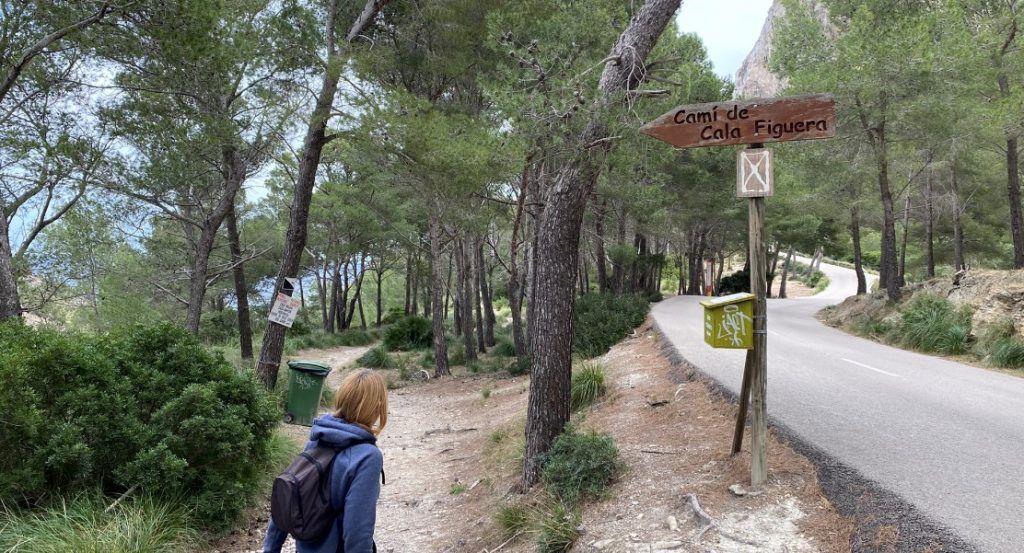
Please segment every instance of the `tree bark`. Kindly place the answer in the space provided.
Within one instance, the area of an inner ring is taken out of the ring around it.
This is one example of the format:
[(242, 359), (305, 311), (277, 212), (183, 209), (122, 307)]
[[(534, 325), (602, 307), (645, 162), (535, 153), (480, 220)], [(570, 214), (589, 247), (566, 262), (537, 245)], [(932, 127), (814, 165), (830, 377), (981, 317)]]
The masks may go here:
[(440, 224), (437, 214), (431, 212), (429, 219), (431, 287), (432, 301), (432, 318), (433, 340), (435, 359), (435, 378), (450, 374), (444, 323), (445, 317), (444, 309), (446, 309), (442, 294), (442, 284), (443, 280), (441, 272), (442, 258), (440, 243), (441, 239)]
[(458, 272), (460, 293), (461, 298), (459, 307), (461, 308), (460, 318), (466, 362), (469, 363), (477, 360), (477, 351), (474, 333), (475, 328), (472, 303), (473, 293), (472, 279), (470, 275), (471, 268), (466, 251), (467, 247), (464, 240), (460, 239), (456, 241), (456, 264)]
[(950, 170), (951, 210), (954, 231), (953, 244), (954, 249), (953, 256), (954, 271), (959, 271), (966, 268), (964, 256), (964, 238), (962, 220), (961, 221), (962, 212), (961, 201), (959, 195), (956, 173), (955, 160), (951, 163)]
[(479, 353), (486, 353), (484, 325), (484, 319), (481, 306), (481, 268), (479, 265), (477, 256), (479, 241), (477, 238), (472, 241), (467, 241), (466, 245), (467, 249), (467, 265), (469, 269), (470, 285), (472, 289), (470, 293), (475, 321), (477, 345)]
[(606, 262), (606, 258), (604, 232), (604, 221), (607, 209), (607, 199), (603, 198), (601, 203), (595, 211), (595, 239), (594, 248), (598, 287), (601, 293), (609, 293), (609, 286)]
[(247, 288), (241, 250), (240, 239), (237, 224), (235, 209), (233, 207), (226, 217), (226, 224), (232, 261), (234, 265), (233, 272), (237, 309), (238, 325), (239, 329), (241, 358), (245, 360), (251, 360), (253, 356), (251, 318), (247, 292)]
[(9, 232), (7, 218), (7, 214), (0, 208), (0, 321), (13, 318), (20, 318), (22, 310), (13, 265), (13, 257), (9, 240)]
[(934, 237), (934, 220), (932, 171), (929, 169), (926, 178), (924, 194), (925, 204), (925, 226), (926, 258), (926, 274), (927, 278), (935, 278)]
[(898, 268), (899, 278), (898, 278), (900, 287), (906, 286), (906, 259), (911, 207), (910, 202), (910, 194), (908, 193), (905, 200), (903, 219), (903, 227), (900, 251), (900, 255)]
[(1007, 139), (1007, 160), (1008, 182), (1007, 187), (1010, 212), (1012, 238), (1014, 250), (1014, 268), (1024, 268), (1024, 216), (1022, 216), (1019, 163), (1018, 138)]
[(615, 101), (614, 94), (630, 88), (665, 27), (671, 22), (681, 0), (647, 0), (630, 21), (611, 50), (610, 58), (616, 58), (618, 63), (607, 62), (598, 85), (598, 106), (580, 137), (578, 149), (560, 166), (545, 203), (545, 215), (538, 230), (535, 304), (535, 313), (531, 330), (532, 372), (527, 417), (522, 488), (531, 487), (539, 478), (540, 460), (563, 429), (569, 417), (573, 312), (573, 282), (578, 261), (580, 233), (587, 196), (608, 153), (609, 142), (595, 142), (607, 138), (608, 132), (601, 120), (606, 106)]
[[(307, 239), (309, 209), (318, 168), (323, 148), (328, 141), (326, 134), (327, 125), (331, 115), (343, 64), (343, 58), (336, 45), (335, 24), (338, 13), (339, 0), (330, 0), (325, 30), (327, 62), (319, 92), (308, 124), (295, 183), (295, 188), (283, 253), (273, 296), (283, 287), (286, 277), (293, 277), (297, 274)], [(257, 367), (258, 376), (265, 386), (271, 389), (275, 386), (284, 346), (286, 327), (273, 323), (268, 323)], [(372, 23), (381, 9), (390, 0), (367, 0), (363, 10), (345, 37), (345, 42), (350, 43)]]
[(527, 159), (523, 171), (519, 194), (510, 242), (509, 265), (509, 278), (507, 288), (511, 311), (513, 342), (516, 353), (517, 359), (525, 359), (527, 352), (527, 346), (522, 323), (522, 301), (523, 297), (520, 281), (518, 255), (520, 243), (520, 235), (523, 223), (524, 209), (529, 190), (529, 180), (532, 163), (532, 154)]
[(613, 269), (613, 274), (612, 276), (615, 294), (620, 295), (624, 292), (625, 282), (625, 270), (624, 261), (622, 258), (622, 250), (625, 245), (626, 229), (626, 216), (624, 206), (620, 205), (617, 211), (617, 230), (616, 235), (617, 241), (616, 245), (618, 250), (612, 259)]
[(482, 301), (484, 329), (484, 345), (488, 347), (492, 347), (496, 344), (495, 335), (496, 316), (494, 311), (491, 288), (488, 278), (489, 271), (486, 267), (483, 244), (481, 240), (477, 250), (477, 259), (479, 279), (479, 285)]
[(901, 294), (896, 254), (895, 218), (892, 195), (889, 184), (888, 169), (888, 161), (885, 151), (884, 141), (883, 143), (878, 163), (878, 181), (883, 208), (882, 257), (880, 271), (882, 275), (880, 282), (886, 289), (888, 298), (896, 303), (900, 298)]
[(376, 273), (376, 299), (375, 297), (376, 315), (375, 326), (379, 328), (382, 326), (382, 287), (383, 271), (379, 269)]
[(791, 244), (788, 248), (786, 257), (783, 266), (780, 282), (778, 298), (784, 299), (787, 298), (786, 289), (789, 272), (793, 256), (793, 247)]
[(860, 219), (859, 206), (855, 203), (851, 204), (850, 224), (849, 229), (853, 246), (853, 250), (855, 270), (857, 278), (857, 294), (860, 295), (867, 293), (867, 283), (865, 273), (863, 268), (861, 238), (860, 227)]
[(405, 292), (405, 297), (404, 314), (407, 316), (411, 314), (410, 307), (411, 309), (411, 296), (413, 272), (412, 265), (412, 252), (406, 254)]

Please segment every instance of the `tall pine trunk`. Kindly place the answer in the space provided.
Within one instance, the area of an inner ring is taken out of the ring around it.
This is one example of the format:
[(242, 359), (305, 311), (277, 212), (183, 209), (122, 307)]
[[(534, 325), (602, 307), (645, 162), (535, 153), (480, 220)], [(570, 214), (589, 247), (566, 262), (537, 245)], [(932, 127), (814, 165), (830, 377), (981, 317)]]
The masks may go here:
[(954, 271), (964, 270), (966, 266), (964, 256), (964, 238), (962, 220), (961, 221), (962, 212), (961, 201), (959, 195), (956, 171), (956, 164), (954, 159), (950, 166), (951, 211), (953, 224), (953, 249), (954, 247), (953, 257)]
[(594, 249), (598, 286), (600, 293), (605, 293), (609, 292), (609, 286), (606, 261), (605, 241), (604, 232), (604, 224), (607, 208), (607, 200), (605, 197), (597, 208), (595, 215), (595, 236)]
[(540, 472), (540, 460), (563, 429), (569, 418), (573, 308), (574, 304), (573, 283), (578, 262), (580, 232), (587, 197), (608, 152), (609, 142), (596, 142), (607, 138), (609, 131), (601, 119), (609, 105), (617, 100), (616, 96), (631, 86), (631, 79), (644, 64), (645, 60), (680, 5), (680, 0), (647, 0), (630, 21), (613, 47), (599, 82), (598, 103), (574, 150), (557, 171), (545, 204), (545, 214), (538, 229), (534, 316), (530, 327), (532, 368), (526, 427), (526, 438), (522, 484), (525, 489), (537, 482)]
[(477, 248), (477, 256), (479, 280), (479, 285), (482, 302), (484, 329), (484, 345), (488, 347), (492, 347), (496, 344), (495, 335), (496, 316), (494, 311), (491, 285), (489, 281), (489, 274), (490, 272), (486, 265), (482, 241)]
[[(445, 303), (442, 297), (442, 284), (444, 280), (441, 273), (442, 257), (440, 244), (441, 240), (440, 222), (433, 208), (429, 218), (430, 254), (430, 264), (431, 276), (430, 281), (432, 300), (432, 318), (433, 340), (435, 360), (435, 377), (450, 375), (449, 363), (445, 335)], [(436, 209), (436, 205), (431, 207)]]
[(927, 278), (935, 278), (934, 233), (934, 220), (932, 171), (930, 169), (927, 174), (924, 193), (925, 205), (925, 234), (926, 256), (926, 274)]
[(907, 247), (909, 231), (911, 204), (910, 206), (910, 194), (908, 193), (905, 199), (905, 203), (902, 224), (903, 228), (902, 233), (898, 270), (899, 276), (899, 285), (902, 287), (906, 285), (906, 263)]
[(857, 294), (860, 295), (867, 293), (867, 283), (863, 265), (860, 225), (860, 216), (859, 207), (855, 202), (851, 206), (851, 211), (850, 215), (851, 219), (849, 228), (853, 247), (853, 251), (855, 271), (857, 279)]
[(778, 297), (783, 299), (787, 298), (786, 287), (793, 256), (793, 247), (791, 244), (788, 248), (786, 257), (783, 266), (780, 282)]
[(9, 239), (9, 231), (6, 213), (0, 209), (0, 321), (11, 318), (21, 318), (21, 307), (16, 278), (13, 266), (13, 257)]
[(233, 207), (226, 217), (226, 224), (233, 267), (233, 272), (237, 309), (237, 313), (240, 341), (240, 353), (242, 359), (249, 360), (253, 358), (252, 332), (251, 319), (244, 268), (241, 252), (240, 239), (237, 224), (235, 209)]
[[(335, 29), (339, 8), (339, 0), (329, 0), (325, 30), (325, 39), (327, 58), (320, 89), (317, 95), (314, 108), (309, 118), (296, 177), (288, 228), (274, 292), (282, 289), (287, 277), (296, 277), (307, 240), (310, 203), (323, 148), (328, 141), (326, 131), (331, 114), (343, 65), (344, 57), (337, 47)], [(267, 388), (274, 389), (283, 351), (286, 327), (275, 323), (268, 323), (257, 367), (258, 376)], [(345, 38), (345, 43), (350, 43), (372, 23), (381, 9), (390, 0), (367, 0), (365, 6)]]

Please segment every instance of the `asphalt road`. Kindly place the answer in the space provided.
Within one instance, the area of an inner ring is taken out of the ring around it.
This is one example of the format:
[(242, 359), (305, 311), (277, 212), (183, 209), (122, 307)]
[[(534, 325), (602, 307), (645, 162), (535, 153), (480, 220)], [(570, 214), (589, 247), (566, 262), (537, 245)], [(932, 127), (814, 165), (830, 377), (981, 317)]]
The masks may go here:
[[(1024, 550), (1024, 379), (878, 344), (829, 328), (815, 319), (815, 312), (856, 292), (854, 271), (823, 263), (822, 270), (831, 279), (831, 286), (816, 297), (768, 301), (768, 415), (810, 444), (916, 507), (919, 511), (983, 552), (1016, 553)], [(653, 306), (654, 319), (682, 357), (736, 394), (740, 390), (744, 351), (713, 349), (703, 343), (701, 310), (698, 297), (672, 297)]]

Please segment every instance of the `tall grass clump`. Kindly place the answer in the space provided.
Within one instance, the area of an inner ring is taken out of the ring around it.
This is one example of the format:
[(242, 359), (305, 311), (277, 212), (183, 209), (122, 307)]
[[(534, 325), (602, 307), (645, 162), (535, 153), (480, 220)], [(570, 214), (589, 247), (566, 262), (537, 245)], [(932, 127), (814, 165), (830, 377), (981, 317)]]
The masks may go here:
[(147, 496), (125, 499), (109, 510), (112, 500), (95, 491), (81, 494), (41, 508), (20, 511), (7, 508), (0, 510), (0, 550), (24, 553), (51, 553), (64, 552), (87, 553), (173, 553), (198, 549), (201, 544), (201, 535), (192, 523), (190, 511), (184, 502)]
[(384, 347), (380, 346), (370, 349), (357, 359), (357, 363), (362, 367), (378, 369), (387, 369), (394, 368), (396, 364), (394, 360)]
[(606, 393), (605, 370), (600, 363), (585, 362), (572, 374), (571, 387), (571, 410), (577, 411), (593, 404)]
[(991, 363), (999, 367), (1005, 368), (1024, 369), (1024, 340), (1016, 337), (1008, 337), (997, 340), (990, 348), (989, 359)]
[(578, 509), (566, 505), (557, 501), (546, 503), (541, 512), (541, 516), (537, 517), (537, 529), (538, 533), (537, 548), (538, 553), (563, 553), (569, 551), (581, 534), (579, 528), (582, 518)]
[(495, 346), (492, 347), (491, 351), (492, 355), (504, 357), (515, 357), (516, 355), (515, 347), (512, 341), (504, 337), (497, 340)]
[(585, 358), (593, 358), (605, 353), (614, 345), (643, 323), (649, 310), (649, 304), (646, 297), (630, 294), (618, 296), (610, 294), (589, 293), (577, 299), (574, 316), (573, 341), (573, 351)]
[(367, 345), (376, 341), (368, 331), (357, 329), (348, 329), (338, 333), (330, 333), (318, 330), (302, 335), (291, 335), (286, 339), (285, 350), (289, 354), (308, 349), (326, 349), (340, 347), (350, 347)]
[(922, 296), (913, 297), (901, 310), (899, 319), (892, 332), (902, 346), (928, 352), (948, 354), (961, 354), (967, 352), (970, 346), (971, 312), (968, 308), (956, 308), (949, 300), (935, 296)]

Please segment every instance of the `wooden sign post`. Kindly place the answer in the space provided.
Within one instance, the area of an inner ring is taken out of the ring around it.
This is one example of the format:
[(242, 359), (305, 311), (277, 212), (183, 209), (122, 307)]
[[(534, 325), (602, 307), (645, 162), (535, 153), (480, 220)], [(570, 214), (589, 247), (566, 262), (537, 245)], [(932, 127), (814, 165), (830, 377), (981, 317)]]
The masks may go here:
[(809, 95), (796, 97), (712, 103), (678, 107), (641, 128), (641, 132), (681, 148), (736, 145), (743, 144), (752, 146), (737, 153), (737, 196), (748, 199), (750, 285), (754, 295), (753, 316), (753, 344), (747, 353), (738, 414), (732, 448), (734, 454), (740, 452), (748, 405), (751, 411), (751, 486), (760, 487), (767, 481), (767, 312), (766, 307), (767, 285), (767, 266), (764, 231), (765, 198), (774, 194), (773, 169), (774, 161), (772, 152), (763, 148), (763, 143), (830, 138), (835, 135), (835, 99), (830, 95)]

